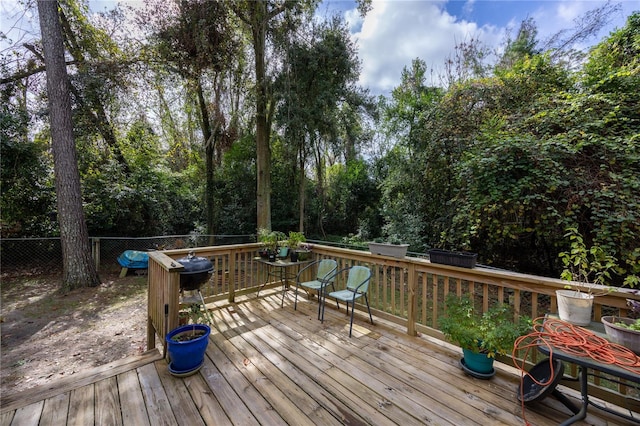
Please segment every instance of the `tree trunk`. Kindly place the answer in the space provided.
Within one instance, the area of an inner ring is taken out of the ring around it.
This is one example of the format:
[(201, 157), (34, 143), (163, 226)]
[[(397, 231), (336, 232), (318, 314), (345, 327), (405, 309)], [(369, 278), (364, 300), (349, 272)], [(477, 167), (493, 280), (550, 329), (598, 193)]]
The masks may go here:
[(252, 30), (255, 61), (256, 83), (256, 119), (257, 179), (257, 227), (271, 230), (271, 205), (270, 201), (271, 189), (270, 164), (271, 156), (267, 120), (266, 66), (265, 62), (266, 28), (268, 22), (266, 1), (254, 1), (254, 12)]
[(53, 153), (58, 215), (63, 259), (63, 291), (88, 286), (97, 286), (100, 282), (91, 254), (91, 249), (83, 209), (80, 182), (73, 131), (72, 114), (70, 96), (70, 85), (65, 65), (62, 33), (58, 13), (58, 1), (38, 0), (38, 7), (47, 78), (47, 88)]
[[(201, 115), (201, 127), (203, 135), (205, 147), (206, 178), (205, 183), (207, 234), (214, 235), (215, 218), (214, 203), (214, 156), (215, 148), (214, 139), (211, 127), (208, 110), (204, 96), (203, 89), (199, 78), (196, 83), (196, 87)], [(212, 236), (209, 243), (213, 244)]]
[(299, 225), (298, 232), (304, 233), (304, 225), (305, 203), (305, 185), (306, 181), (305, 176), (305, 157), (301, 146), (298, 153), (299, 157), (299, 162), (298, 166), (299, 178), (298, 196), (299, 204), (298, 208), (299, 220)]

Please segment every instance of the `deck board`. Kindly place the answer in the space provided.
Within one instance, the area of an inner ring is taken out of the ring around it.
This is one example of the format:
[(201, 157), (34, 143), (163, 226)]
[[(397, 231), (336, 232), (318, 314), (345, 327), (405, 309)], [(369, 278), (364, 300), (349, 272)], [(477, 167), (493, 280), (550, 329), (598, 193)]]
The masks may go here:
[(69, 400), (70, 399), (69, 394), (65, 393), (49, 398), (45, 401), (39, 423), (40, 426), (58, 425), (65, 423), (68, 416)]
[(163, 360), (155, 361), (155, 368), (165, 392), (175, 419), (178, 425), (183, 426), (200, 426), (205, 424), (200, 415), (197, 407), (191, 396), (184, 380), (176, 380), (168, 371), (166, 362)]
[(162, 386), (155, 364), (151, 363), (138, 368), (138, 372), (141, 389), (146, 405), (150, 424), (154, 425), (170, 425), (177, 424), (174, 412), (171, 410), (171, 406), (164, 387)]
[[(169, 425), (384, 425), (509, 425), (524, 424), (522, 408), (515, 397), (519, 377), (515, 368), (502, 364), (496, 366), (497, 374), (489, 381), (475, 379), (465, 375), (459, 366), (459, 349), (430, 337), (409, 337), (397, 326), (377, 317), (371, 325), (365, 313), (356, 312), (352, 339), (348, 337), (349, 316), (328, 304), (323, 324), (317, 320), (317, 301), (300, 297), (295, 311), (291, 294), (286, 297), (284, 307), (280, 307), (281, 293), (277, 289), (264, 291), (259, 299), (250, 294), (237, 304), (221, 303), (212, 310), (213, 325), (204, 365), (197, 374), (183, 378), (172, 377), (158, 350), (76, 374), (43, 387), (1, 397), (0, 426), (51, 424), (84, 425), (102, 424)], [(569, 416), (568, 410), (552, 397), (526, 408), (526, 418), (531, 424), (543, 426), (558, 424)], [(590, 407), (587, 419), (577, 425), (625, 425), (630, 424)]]
[(126, 372), (122, 373), (117, 376), (118, 390), (120, 397), (123, 424), (130, 425), (149, 426), (150, 424), (146, 408), (145, 403), (137, 373), (134, 369)]
[(70, 391), (69, 414), (67, 421), (67, 425), (74, 426), (89, 426), (94, 424), (95, 412), (94, 397), (95, 399), (95, 388), (94, 384), (84, 385)]

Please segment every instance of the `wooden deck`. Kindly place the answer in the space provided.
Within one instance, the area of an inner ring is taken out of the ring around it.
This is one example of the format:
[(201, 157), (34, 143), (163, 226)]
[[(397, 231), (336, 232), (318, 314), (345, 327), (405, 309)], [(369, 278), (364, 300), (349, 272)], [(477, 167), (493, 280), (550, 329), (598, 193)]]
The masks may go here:
[[(327, 309), (324, 324), (316, 320), (316, 302), (299, 299), (298, 310), (294, 312), (292, 296), (285, 299), (285, 308), (280, 308), (280, 294), (267, 291), (259, 298), (247, 297), (232, 305), (221, 305), (212, 310), (214, 322), (204, 366), (198, 374), (183, 378), (172, 377), (158, 350), (66, 378), (47, 386), (12, 395), (1, 395), (0, 425), (163, 425), (344, 425), (524, 425), (522, 408), (515, 398), (519, 377), (515, 368), (502, 364), (496, 365), (497, 374), (489, 381), (470, 378), (459, 367), (460, 350), (433, 339), (408, 336), (395, 326), (374, 317), (375, 325), (371, 325), (363, 314), (357, 312), (352, 339), (348, 338), (348, 316), (332, 307)], [(532, 425), (555, 425), (567, 418), (570, 412), (552, 397), (526, 409), (526, 418)], [(625, 425), (629, 423), (590, 407), (587, 419), (577, 425)]]

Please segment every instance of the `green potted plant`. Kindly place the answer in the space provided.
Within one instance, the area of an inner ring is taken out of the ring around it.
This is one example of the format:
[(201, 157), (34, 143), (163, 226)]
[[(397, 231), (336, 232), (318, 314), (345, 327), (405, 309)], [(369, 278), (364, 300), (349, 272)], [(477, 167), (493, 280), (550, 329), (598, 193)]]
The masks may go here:
[(494, 373), (493, 364), (496, 354), (504, 355), (512, 351), (514, 343), (517, 338), (530, 332), (533, 323), (530, 318), (523, 316), (514, 321), (514, 314), (512, 308), (506, 304), (501, 304), (494, 306), (484, 313), (477, 310), (471, 298), (467, 295), (460, 297), (450, 293), (445, 300), (445, 314), (439, 321), (440, 329), (448, 340), (460, 346), (463, 351), (462, 367), (468, 373), (480, 378), (490, 378)]
[(264, 250), (261, 254), (262, 257), (268, 257), (270, 261), (275, 261), (279, 246), (280, 242), (286, 239), (286, 235), (279, 231), (271, 231), (261, 227), (258, 231), (258, 240), (263, 246), (263, 250)]
[(169, 367), (169, 372), (173, 375), (180, 377), (188, 376), (195, 373), (202, 367), (210, 333), (206, 311), (202, 312), (200, 304), (196, 303), (192, 303), (184, 310), (179, 313), (178, 321), (187, 323), (179, 326), (167, 334), (165, 339), (170, 360)]
[[(568, 228), (565, 236), (570, 242), (570, 250), (559, 254), (564, 267), (560, 277), (564, 280), (571, 282), (561, 290), (556, 290), (556, 294), (560, 319), (581, 326), (586, 326), (591, 322), (593, 301), (595, 296), (606, 294), (614, 289), (605, 285), (611, 278), (611, 271), (615, 271), (618, 267), (616, 258), (606, 253), (602, 247), (597, 245), (587, 248), (583, 237), (576, 228)], [(634, 285), (633, 281), (628, 277), (624, 284)]]
[(291, 260), (294, 261), (298, 261), (299, 255), (299, 247), (302, 242), (306, 242), (306, 239), (303, 233), (301, 232), (290, 231), (287, 242), (287, 246), (289, 247)]

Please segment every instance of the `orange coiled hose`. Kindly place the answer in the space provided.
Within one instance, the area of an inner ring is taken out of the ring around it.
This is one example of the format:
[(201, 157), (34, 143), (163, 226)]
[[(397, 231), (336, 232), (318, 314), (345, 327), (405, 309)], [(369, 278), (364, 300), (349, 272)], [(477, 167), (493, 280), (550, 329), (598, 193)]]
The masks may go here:
[[(533, 382), (541, 386), (548, 386), (554, 378), (553, 364), (550, 359), (550, 367), (551, 371), (550, 378), (545, 382), (541, 382), (526, 372), (525, 363), (531, 349), (544, 345), (547, 349), (551, 359), (554, 348), (576, 356), (588, 357), (603, 364), (616, 365), (635, 374), (640, 374), (640, 359), (636, 354), (626, 347), (610, 342), (590, 331), (558, 319), (540, 317), (533, 320), (533, 332), (518, 338), (514, 344), (512, 358), (515, 366), (521, 370), (521, 398), (524, 423), (529, 425), (524, 415), (524, 395), (523, 382), (526, 374)], [(526, 351), (520, 364), (516, 356), (522, 350)]]

